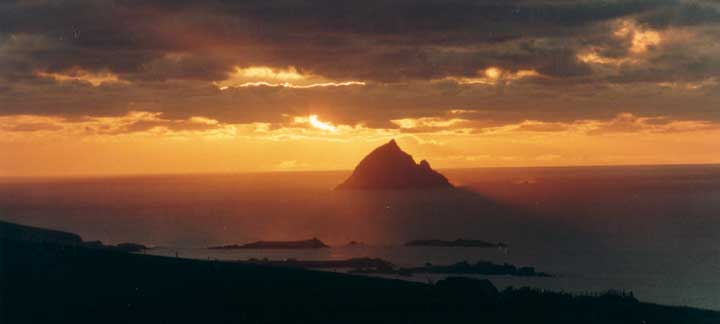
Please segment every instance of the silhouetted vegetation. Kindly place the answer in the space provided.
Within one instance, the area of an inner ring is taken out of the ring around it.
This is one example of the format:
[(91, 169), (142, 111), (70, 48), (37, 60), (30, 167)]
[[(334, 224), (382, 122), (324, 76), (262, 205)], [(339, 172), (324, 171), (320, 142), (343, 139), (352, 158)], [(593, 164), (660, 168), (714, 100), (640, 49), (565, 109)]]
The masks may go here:
[(517, 267), (508, 263), (500, 264), (484, 261), (479, 261), (473, 264), (466, 261), (462, 261), (451, 265), (433, 265), (428, 263), (421, 267), (401, 268), (396, 267), (390, 263), (379, 267), (367, 267), (354, 269), (350, 273), (379, 274), (393, 274), (410, 276), (414, 274), (423, 273), (450, 274), (470, 274), (493, 275), (528, 276), (552, 277), (552, 275), (542, 272), (538, 272), (532, 267)]
[(121, 243), (115, 245), (116, 248), (127, 251), (128, 252), (141, 252), (149, 248), (141, 244), (135, 243)]

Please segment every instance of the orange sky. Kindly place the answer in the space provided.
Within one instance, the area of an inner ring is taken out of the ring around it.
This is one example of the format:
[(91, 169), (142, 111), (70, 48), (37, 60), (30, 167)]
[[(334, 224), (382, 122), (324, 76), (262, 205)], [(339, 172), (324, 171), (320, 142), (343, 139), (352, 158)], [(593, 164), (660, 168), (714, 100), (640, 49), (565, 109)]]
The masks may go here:
[(720, 5), (710, 1), (643, 2), (629, 6), (621, 0), (604, 3), (533, 0), (521, 1), (456, 1), (450, 6), (424, 0), (409, 2), (378, 2), (368, 9), (364, 2), (272, 2), (171, 4), (164, 2), (127, 3), (82, 1), (65, 4), (32, 1), (7, 4), (0, 41), (0, 176), (85, 175), (321, 170), (350, 169), (373, 148), (393, 138), (418, 160), (427, 159), (436, 168), (468, 168), (472, 167), (720, 163), (720, 18)]

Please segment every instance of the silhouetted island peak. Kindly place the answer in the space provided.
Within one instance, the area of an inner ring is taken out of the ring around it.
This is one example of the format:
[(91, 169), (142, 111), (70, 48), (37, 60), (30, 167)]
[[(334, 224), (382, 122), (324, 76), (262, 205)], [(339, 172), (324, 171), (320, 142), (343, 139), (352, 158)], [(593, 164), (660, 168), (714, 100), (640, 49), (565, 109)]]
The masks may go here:
[(384, 189), (415, 189), (438, 188), (453, 188), (445, 176), (432, 169), (430, 165), (425, 159), (416, 164), (412, 156), (402, 150), (394, 139), (377, 148), (360, 161), (350, 177), (344, 182), (336, 187), (337, 190), (361, 190)]

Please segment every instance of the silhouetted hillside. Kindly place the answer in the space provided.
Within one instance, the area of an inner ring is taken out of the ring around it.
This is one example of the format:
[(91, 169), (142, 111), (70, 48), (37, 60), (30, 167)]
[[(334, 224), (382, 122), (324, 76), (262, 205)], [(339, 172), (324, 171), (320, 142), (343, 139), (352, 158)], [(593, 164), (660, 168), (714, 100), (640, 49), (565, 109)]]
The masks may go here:
[(395, 140), (391, 141), (375, 149), (358, 164), (350, 177), (344, 182), (335, 188), (339, 190), (354, 189), (388, 189), (451, 188), (452, 186), (444, 176), (431, 168), (428, 162), (423, 160), (417, 165), (411, 156), (400, 149)]
[(6, 240), (1, 240), (0, 275), (0, 322), (5, 323), (206, 323), (224, 322), (251, 323), (554, 323), (720, 323), (720, 313), (689, 308), (660, 306), (638, 302), (632, 295), (609, 293), (596, 296), (581, 296), (528, 289), (510, 289), (499, 292), (489, 281), (457, 278), (444, 280), (435, 285), (245, 263), (205, 261), (152, 256), (74, 246)]
[(83, 241), (80, 235), (72, 233), (35, 227), (6, 222), (0, 221), (0, 240), (21, 241), (49, 244), (53, 244), (71, 246), (82, 246), (87, 248), (111, 250), (127, 252), (140, 252), (148, 248), (141, 244), (127, 242), (114, 245), (108, 245), (104, 244), (100, 241)]
[(0, 221), (0, 239), (29, 241), (41, 243), (49, 243), (73, 245), (79, 244), (83, 241), (80, 236), (72, 233), (55, 230), (52, 230), (17, 224)]

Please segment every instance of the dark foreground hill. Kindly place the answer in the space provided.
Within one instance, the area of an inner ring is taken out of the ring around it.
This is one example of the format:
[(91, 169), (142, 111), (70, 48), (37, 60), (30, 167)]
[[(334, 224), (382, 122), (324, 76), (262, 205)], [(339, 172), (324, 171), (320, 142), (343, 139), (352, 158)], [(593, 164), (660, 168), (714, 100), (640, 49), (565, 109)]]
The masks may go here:
[(595, 297), (583, 297), (525, 289), (516, 289), (499, 292), (487, 281), (457, 278), (445, 280), (434, 285), (325, 272), (241, 263), (194, 260), (152, 256), (60, 244), (2, 240), (0, 244), (0, 323), (261, 323), (583, 323), (720, 323), (720, 313), (688, 308), (662, 306), (638, 302), (634, 297), (620, 294), (607, 294)]
[(46, 229), (35, 227), (0, 221), (0, 240), (8, 240), (25, 241), (43, 243), (54, 243), (68, 245), (73, 245), (82, 244), (82, 239), (79, 235), (67, 232)]

